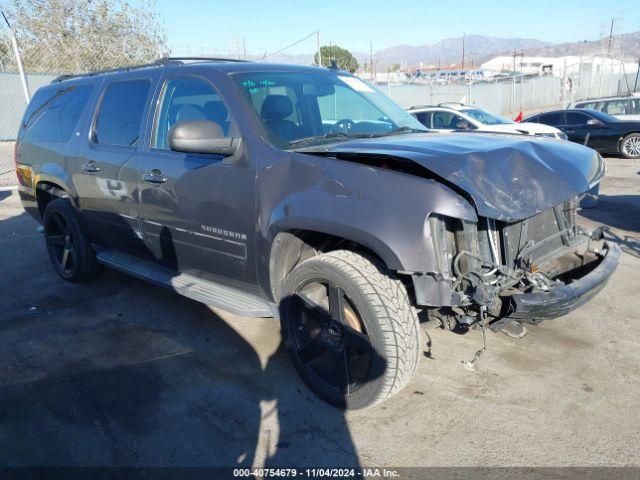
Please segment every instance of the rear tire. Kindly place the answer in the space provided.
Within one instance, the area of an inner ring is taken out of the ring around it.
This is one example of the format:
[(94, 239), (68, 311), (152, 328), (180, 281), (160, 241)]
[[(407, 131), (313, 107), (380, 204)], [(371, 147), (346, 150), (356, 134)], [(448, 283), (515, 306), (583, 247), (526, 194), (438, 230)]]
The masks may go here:
[(69, 200), (64, 198), (53, 200), (47, 205), (44, 216), (44, 231), (47, 248), (53, 266), (57, 273), (66, 281), (77, 282), (94, 278), (100, 271), (100, 266), (97, 261), (89, 241), (82, 228), (76, 213)]
[(631, 133), (623, 138), (621, 145), (621, 152), (624, 157), (630, 159), (636, 159), (640, 158), (640, 133)]
[(353, 409), (366, 408), (386, 400), (404, 387), (415, 371), (420, 357), (420, 331), (418, 317), (410, 302), (404, 284), (379, 262), (352, 251), (338, 250), (313, 257), (302, 262), (293, 269), (284, 282), (281, 309), (282, 332), (293, 364), (309, 387), (323, 399), (339, 407)]

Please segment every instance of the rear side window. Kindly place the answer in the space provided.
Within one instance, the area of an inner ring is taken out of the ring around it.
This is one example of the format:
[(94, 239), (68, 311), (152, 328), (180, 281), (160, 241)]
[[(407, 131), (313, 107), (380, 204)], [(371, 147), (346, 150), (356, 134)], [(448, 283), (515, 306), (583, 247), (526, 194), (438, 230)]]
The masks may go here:
[(32, 141), (59, 143), (68, 142), (76, 129), (81, 115), (88, 101), (93, 89), (93, 85), (85, 85), (81, 86), (72, 86), (56, 90), (50, 89), (38, 92), (31, 102), (25, 114), (22, 127), (25, 134), (29, 136)]
[(552, 113), (548, 114), (542, 115), (539, 116), (537, 121), (544, 124), (551, 125), (561, 125), (562, 123), (562, 117), (561, 113)]
[(581, 125), (586, 125), (590, 117), (587, 115), (575, 112), (567, 112), (566, 115), (566, 125), (576, 126)]
[(115, 83), (110, 85), (105, 92), (99, 107), (93, 133), (93, 141), (98, 144), (124, 146), (134, 146), (138, 140), (146, 102), (150, 87), (150, 80), (133, 80)]
[(437, 111), (433, 113), (433, 129), (447, 129), (451, 128), (455, 130), (457, 121), (456, 117), (453, 113), (445, 111)]
[(605, 102), (605, 106), (602, 111), (610, 115), (623, 115), (627, 114), (628, 106), (629, 102), (626, 98), (622, 100), (617, 100)]

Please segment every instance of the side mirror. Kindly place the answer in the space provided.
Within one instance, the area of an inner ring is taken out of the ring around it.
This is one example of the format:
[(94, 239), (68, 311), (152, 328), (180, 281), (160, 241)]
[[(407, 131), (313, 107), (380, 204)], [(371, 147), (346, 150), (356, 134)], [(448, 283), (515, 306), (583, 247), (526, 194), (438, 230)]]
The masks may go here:
[(600, 125), (603, 123), (598, 120), (593, 118), (591, 118), (586, 121), (587, 125)]
[(226, 156), (231, 156), (236, 152), (240, 144), (241, 139), (237, 137), (225, 137), (221, 126), (213, 121), (206, 120), (183, 121), (172, 126), (169, 132), (169, 145), (170, 149), (178, 152), (218, 154)]

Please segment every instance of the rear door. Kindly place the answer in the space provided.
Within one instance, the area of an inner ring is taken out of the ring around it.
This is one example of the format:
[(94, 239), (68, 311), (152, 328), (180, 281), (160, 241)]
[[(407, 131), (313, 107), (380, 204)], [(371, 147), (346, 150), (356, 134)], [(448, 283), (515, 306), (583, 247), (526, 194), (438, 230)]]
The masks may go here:
[(162, 87), (155, 102), (157, 106), (148, 148), (143, 154), (140, 164), (140, 214), (146, 243), (157, 261), (178, 271), (249, 290), (255, 281), (254, 257), (248, 246), (253, 244), (255, 235), (255, 169), (245, 152), (239, 152), (233, 162), (221, 155), (207, 154), (190, 154), (169, 150), (168, 134), (171, 127), (179, 122), (191, 120), (208, 120), (218, 123), (226, 136), (239, 136), (233, 117), (219, 91), (208, 78), (183, 74), (166, 74), (162, 81)]
[(152, 75), (112, 80), (103, 82), (102, 89), (91, 124), (88, 141), (83, 151), (79, 173), (75, 181), (81, 208), (91, 235), (98, 243), (136, 254), (144, 254), (145, 247), (142, 240), (138, 215), (138, 165), (140, 158), (140, 144), (151, 97), (157, 80)]

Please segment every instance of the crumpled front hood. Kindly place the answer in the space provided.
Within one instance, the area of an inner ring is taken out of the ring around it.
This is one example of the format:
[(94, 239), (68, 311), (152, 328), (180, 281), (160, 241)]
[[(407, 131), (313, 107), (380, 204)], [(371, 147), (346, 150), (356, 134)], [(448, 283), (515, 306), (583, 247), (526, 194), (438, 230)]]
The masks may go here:
[(585, 192), (604, 175), (604, 164), (600, 156), (594, 150), (571, 142), (525, 136), (473, 133), (464, 132), (447, 134), (433, 133), (409, 134), (369, 139), (356, 139), (330, 145), (309, 148), (301, 151), (331, 153), (386, 155), (411, 160), (467, 193), (473, 200), (479, 215), (500, 220), (512, 222), (528, 218)]

